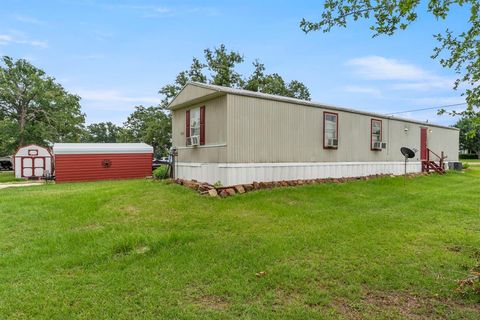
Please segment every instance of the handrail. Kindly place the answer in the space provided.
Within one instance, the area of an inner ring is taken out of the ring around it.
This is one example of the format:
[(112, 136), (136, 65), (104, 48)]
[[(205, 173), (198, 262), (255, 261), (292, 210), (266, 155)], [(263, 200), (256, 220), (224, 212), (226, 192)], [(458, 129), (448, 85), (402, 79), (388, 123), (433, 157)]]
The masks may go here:
[(440, 156), (433, 151), (431, 149), (427, 148), (427, 161), (430, 161), (430, 153), (431, 153), (436, 156), (439, 160), (439, 165), (441, 169), (444, 169), (444, 159), (448, 158), (444, 156), (444, 152), (442, 151)]
[[(444, 159), (443, 154), (443, 150), (442, 152), (442, 156), (440, 156), (430, 149), (428, 147), (427, 150), (430, 154), (430, 152), (434, 155), (439, 159), (441, 160)], [(429, 159), (429, 155), (428, 154), (427, 159)]]

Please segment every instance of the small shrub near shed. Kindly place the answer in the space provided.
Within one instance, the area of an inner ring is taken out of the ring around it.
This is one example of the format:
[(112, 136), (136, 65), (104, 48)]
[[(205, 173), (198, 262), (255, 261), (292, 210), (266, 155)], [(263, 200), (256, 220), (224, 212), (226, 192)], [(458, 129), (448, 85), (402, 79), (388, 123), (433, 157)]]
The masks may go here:
[(161, 166), (157, 168), (153, 171), (153, 177), (156, 179), (165, 179), (167, 178), (168, 170), (168, 166), (164, 165)]

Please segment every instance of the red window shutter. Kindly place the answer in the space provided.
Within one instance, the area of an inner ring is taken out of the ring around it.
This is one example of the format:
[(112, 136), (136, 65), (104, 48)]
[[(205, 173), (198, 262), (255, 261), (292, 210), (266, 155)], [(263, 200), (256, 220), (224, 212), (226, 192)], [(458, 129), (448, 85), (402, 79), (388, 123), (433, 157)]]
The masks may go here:
[(205, 145), (205, 106), (201, 106), (203, 107), (200, 107), (200, 145)]
[(190, 110), (187, 110), (186, 113), (186, 121), (185, 132), (186, 138), (189, 138), (190, 136)]

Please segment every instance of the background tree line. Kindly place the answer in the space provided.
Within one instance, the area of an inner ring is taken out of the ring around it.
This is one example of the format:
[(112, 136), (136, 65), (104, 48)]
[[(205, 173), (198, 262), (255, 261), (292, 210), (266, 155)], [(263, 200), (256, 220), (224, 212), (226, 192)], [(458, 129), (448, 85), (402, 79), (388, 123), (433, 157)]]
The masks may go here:
[(244, 56), (238, 52), (230, 51), (222, 44), (217, 48), (204, 50), (202, 59), (193, 58), (190, 68), (179, 73), (173, 82), (162, 87), (159, 92), (162, 98), (161, 104), (153, 106), (135, 106), (134, 111), (121, 126), (108, 121), (85, 125), (85, 114), (81, 112), (80, 97), (67, 91), (50, 76), (24, 59), (16, 60), (6, 56), (2, 58), (0, 65), (0, 155), (12, 155), (20, 145), (33, 144), (48, 146), (56, 142), (94, 142), (98, 143), (131, 142), (144, 142), (153, 146), (157, 157), (165, 155), (171, 146), (171, 116), (167, 106), (188, 81), (193, 81), (237, 88), (310, 100), (309, 90), (304, 84), (296, 80), (287, 82), (278, 73), (266, 74), (264, 65), (256, 59), (253, 63), (253, 72), (245, 77), (236, 70), (244, 61)]

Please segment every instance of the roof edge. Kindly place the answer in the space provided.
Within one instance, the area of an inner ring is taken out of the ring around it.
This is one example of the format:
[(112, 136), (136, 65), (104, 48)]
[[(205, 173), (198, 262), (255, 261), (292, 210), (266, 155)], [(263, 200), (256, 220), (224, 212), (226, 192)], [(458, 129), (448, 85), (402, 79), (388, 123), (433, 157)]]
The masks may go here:
[[(397, 117), (386, 114), (365, 111), (338, 106), (319, 102), (311, 101), (288, 97), (240, 89), (221, 86), (191, 81), (186, 83), (181, 90), (168, 105), (169, 109), (171, 104), (175, 99), (188, 85), (192, 85), (198, 87), (228, 94), (251, 97), (256, 98), (283, 102), (301, 105), (305, 106), (314, 107), (346, 112), (387, 119), (401, 121), (423, 125), (453, 130), (456, 131), (460, 131), (460, 129), (450, 126), (448, 126), (401, 117)], [(185, 103), (180, 105), (177, 109), (179, 109), (190, 103)], [(208, 96), (204, 96), (206, 101)]]

